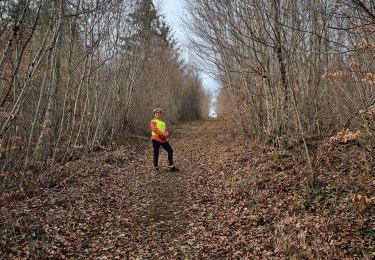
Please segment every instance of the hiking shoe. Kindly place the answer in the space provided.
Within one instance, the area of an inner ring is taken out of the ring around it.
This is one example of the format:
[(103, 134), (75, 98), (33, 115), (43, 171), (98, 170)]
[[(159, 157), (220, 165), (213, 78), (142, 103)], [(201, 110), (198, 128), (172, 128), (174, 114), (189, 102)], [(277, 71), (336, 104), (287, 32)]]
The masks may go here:
[(167, 169), (168, 172), (172, 172), (179, 171), (179, 168), (178, 168), (174, 166), (169, 166)]

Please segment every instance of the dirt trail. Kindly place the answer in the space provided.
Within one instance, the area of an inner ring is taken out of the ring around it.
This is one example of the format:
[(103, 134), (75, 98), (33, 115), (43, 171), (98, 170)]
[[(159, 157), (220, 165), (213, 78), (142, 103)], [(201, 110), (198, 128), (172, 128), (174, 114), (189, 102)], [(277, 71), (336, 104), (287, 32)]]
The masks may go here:
[[(139, 233), (145, 234), (141, 242), (138, 246), (138, 257), (148, 257), (152, 258), (159, 257), (165, 258), (176, 257), (184, 258), (187, 256), (180, 251), (184, 243), (178, 239), (186, 233), (192, 220), (193, 213), (197, 210), (197, 206), (203, 194), (208, 191), (196, 189), (196, 181), (205, 173), (198, 169), (199, 160), (197, 164), (196, 151), (204, 152), (207, 148), (207, 142), (220, 131), (220, 121), (209, 120), (191, 123), (178, 130), (178, 138), (171, 141), (175, 152), (175, 161), (182, 171), (169, 173), (164, 170), (160, 174), (151, 172), (151, 176), (145, 176), (137, 190), (144, 193), (144, 201), (133, 216)], [(167, 163), (166, 154), (162, 149), (161, 159), (161, 163), (165, 170)], [(147, 160), (150, 160), (150, 155), (146, 154)]]

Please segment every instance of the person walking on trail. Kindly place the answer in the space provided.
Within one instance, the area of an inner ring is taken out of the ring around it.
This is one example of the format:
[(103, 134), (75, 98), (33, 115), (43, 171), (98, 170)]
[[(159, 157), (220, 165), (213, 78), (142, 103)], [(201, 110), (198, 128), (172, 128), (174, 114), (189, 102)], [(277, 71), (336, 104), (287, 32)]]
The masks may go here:
[(151, 139), (153, 147), (153, 154), (154, 170), (159, 171), (160, 169), (158, 165), (159, 153), (160, 145), (167, 151), (168, 155), (168, 159), (169, 165), (167, 171), (178, 171), (179, 169), (173, 165), (173, 150), (169, 143), (167, 139), (168, 135), (168, 130), (164, 121), (161, 120), (162, 110), (159, 108), (155, 108), (153, 111), (154, 118), (151, 120), (150, 125), (152, 133)]

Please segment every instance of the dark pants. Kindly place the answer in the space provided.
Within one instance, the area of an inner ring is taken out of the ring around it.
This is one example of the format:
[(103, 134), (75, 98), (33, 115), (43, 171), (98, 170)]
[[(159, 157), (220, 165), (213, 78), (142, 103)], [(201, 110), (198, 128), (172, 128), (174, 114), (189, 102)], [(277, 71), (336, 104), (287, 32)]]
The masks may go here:
[(169, 165), (173, 165), (173, 150), (169, 143), (168, 142), (162, 143), (161, 143), (157, 141), (152, 139), (153, 148), (154, 156), (154, 166), (156, 167), (158, 166), (159, 150), (161, 145), (167, 152), (168, 154), (168, 157)]

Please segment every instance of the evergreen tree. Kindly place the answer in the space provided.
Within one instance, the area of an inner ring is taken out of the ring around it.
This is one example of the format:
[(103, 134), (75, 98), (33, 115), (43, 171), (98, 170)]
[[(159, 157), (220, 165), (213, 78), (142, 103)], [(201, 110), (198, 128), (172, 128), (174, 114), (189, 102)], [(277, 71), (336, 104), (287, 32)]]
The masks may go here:
[(164, 21), (165, 17), (159, 14), (152, 0), (141, 0), (136, 3), (134, 8), (134, 12), (130, 14), (130, 21), (135, 29), (134, 33), (131, 37), (131, 41), (134, 42), (142, 41), (146, 42), (150, 42), (156, 39), (160, 43), (165, 46), (169, 48), (175, 47), (176, 43), (171, 34), (171, 29), (169, 25)]

